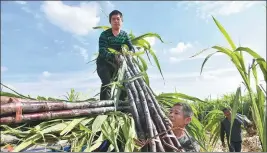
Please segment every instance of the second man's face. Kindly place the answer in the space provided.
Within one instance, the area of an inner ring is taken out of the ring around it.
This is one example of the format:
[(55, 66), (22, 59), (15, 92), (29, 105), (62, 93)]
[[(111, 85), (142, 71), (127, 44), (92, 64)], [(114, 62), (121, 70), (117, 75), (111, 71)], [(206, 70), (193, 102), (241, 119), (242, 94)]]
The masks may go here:
[(184, 114), (182, 110), (182, 106), (175, 106), (171, 108), (169, 114), (169, 118), (171, 121), (174, 127), (178, 127), (182, 128), (185, 127), (186, 124), (190, 124), (188, 123), (192, 120), (191, 119), (190, 117), (184, 117)]
[(111, 18), (111, 24), (112, 28), (117, 29), (121, 28), (122, 24), (122, 19), (120, 15), (119, 14), (117, 15), (113, 15)]

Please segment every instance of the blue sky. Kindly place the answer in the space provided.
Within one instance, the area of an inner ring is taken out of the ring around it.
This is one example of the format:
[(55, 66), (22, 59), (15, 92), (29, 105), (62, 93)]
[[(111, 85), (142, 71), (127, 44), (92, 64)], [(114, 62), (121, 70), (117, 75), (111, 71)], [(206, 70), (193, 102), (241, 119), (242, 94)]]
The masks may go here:
[[(219, 2), (199, 2), (195, 1), (189, 2), (143, 2), (139, 1), (133, 2), (121, 2), (103, 1), (99, 2), (45, 1), (41, 2), (11, 1), (1, 2), (1, 39), (1, 82), (21, 93), (34, 96), (40, 95), (45, 96), (60, 97), (73, 88), (87, 96), (91, 96), (99, 92), (100, 80), (95, 72), (95, 63), (85, 64), (93, 59), (98, 47), (98, 38), (101, 31), (92, 29), (92, 27), (100, 25), (109, 25), (108, 19), (103, 12), (107, 14), (115, 8), (124, 13), (124, 22), (123, 29), (130, 33), (131, 29), (136, 36), (149, 32), (154, 32), (160, 34), (164, 41), (172, 43), (164, 44), (153, 38), (146, 39), (152, 44), (160, 61), (166, 82), (164, 84), (160, 75), (154, 64), (149, 66), (149, 74), (152, 88), (158, 93), (163, 92), (173, 92), (175, 89), (180, 92), (201, 98), (209, 96), (216, 97), (228, 92), (235, 91), (242, 80), (228, 58), (219, 54), (208, 61), (203, 73), (200, 77), (200, 66), (208, 52), (198, 57), (191, 59), (189, 57), (201, 50), (216, 45), (228, 45), (211, 18), (211, 14), (223, 25), (237, 44), (250, 47), (266, 58), (266, 13), (265, 2), (244, 1), (236, 2), (231, 1)], [(246, 55), (247, 60), (251, 63), (251, 59)]]

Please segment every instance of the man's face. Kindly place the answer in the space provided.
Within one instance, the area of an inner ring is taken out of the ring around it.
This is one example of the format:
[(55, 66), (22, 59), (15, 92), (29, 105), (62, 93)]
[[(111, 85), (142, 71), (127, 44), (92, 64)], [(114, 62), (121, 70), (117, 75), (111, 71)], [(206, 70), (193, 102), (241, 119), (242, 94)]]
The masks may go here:
[(224, 111), (224, 115), (228, 118), (231, 116), (231, 112), (229, 110), (225, 110), (227, 111)]
[(183, 128), (188, 124), (190, 123), (191, 119), (191, 117), (184, 117), (184, 112), (183, 114), (182, 106), (175, 106), (171, 108), (169, 114), (169, 118), (171, 121), (174, 127), (178, 127)]
[(112, 28), (117, 29), (121, 28), (122, 23), (122, 19), (120, 15), (118, 13), (117, 15), (113, 15), (111, 18), (111, 24)]

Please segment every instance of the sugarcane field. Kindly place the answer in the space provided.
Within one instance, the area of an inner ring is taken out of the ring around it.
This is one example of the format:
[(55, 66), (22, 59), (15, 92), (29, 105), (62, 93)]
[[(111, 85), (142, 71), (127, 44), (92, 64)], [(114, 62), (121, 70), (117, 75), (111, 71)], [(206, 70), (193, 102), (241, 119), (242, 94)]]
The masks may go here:
[(1, 98), (0, 125), (1, 135), (0, 148), (1, 152), (267, 152), (267, 132), (266, 85), (267, 78), (266, 57), (266, 2), (262, 1), (128, 1), (1, 1)]

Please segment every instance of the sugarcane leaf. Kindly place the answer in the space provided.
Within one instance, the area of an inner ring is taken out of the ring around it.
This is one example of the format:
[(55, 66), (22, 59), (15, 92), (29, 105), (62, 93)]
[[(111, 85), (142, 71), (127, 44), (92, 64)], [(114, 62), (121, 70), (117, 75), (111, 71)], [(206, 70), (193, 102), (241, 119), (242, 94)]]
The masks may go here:
[(149, 51), (153, 58), (159, 71), (160, 71), (160, 73), (163, 79), (163, 82), (165, 80), (160, 66), (158, 59), (156, 55), (152, 49), (149, 50)]
[(11, 93), (7, 92), (1, 91), (0, 90), (1, 96), (12, 97), (16, 98), (20, 98), (22, 97), (16, 94)]
[(238, 107), (240, 100), (241, 91), (241, 87), (238, 87), (236, 93), (235, 99), (233, 105), (231, 116), (231, 126), (230, 131), (229, 142), (231, 142), (232, 127), (235, 119), (236, 117), (236, 115)]
[(238, 61), (238, 56), (239, 56), (241, 55), (237, 54), (234, 53), (230, 50), (226, 48), (218, 46), (213, 46), (212, 48), (216, 49), (225, 54), (229, 56), (227, 57), (230, 57), (234, 65), (235, 65), (239, 72), (241, 76), (245, 83), (245, 86), (248, 87), (249, 87), (248, 80), (245, 67), (242, 68), (240, 65), (241, 64), (239, 60)]
[(40, 134), (36, 134), (32, 136), (27, 139), (14, 148), (13, 152), (19, 152), (35, 142), (35, 141), (39, 140), (42, 136)]
[[(143, 67), (137, 60), (133, 58), (133, 60), (137, 65), (139, 68), (139, 69), (142, 73), (144, 77), (146, 83), (149, 87), (149, 80), (148, 75), (146, 71)], [(145, 62), (145, 61), (144, 60), (144, 62)]]
[(139, 56), (144, 54), (145, 53), (144, 49), (143, 51), (136, 51), (135, 53), (131, 52), (129, 52), (127, 53), (133, 56)]
[(112, 28), (108, 26), (95, 26), (97, 27), (93, 27), (93, 29), (99, 29), (106, 30)]
[[(206, 102), (203, 100), (199, 99), (199, 98), (188, 95), (181, 93), (163, 93), (161, 94), (156, 97), (158, 99), (162, 99), (160, 98), (168, 100), (168, 98), (170, 98), (170, 102), (174, 100), (178, 100), (177, 99), (181, 98), (187, 100), (193, 101)], [(176, 102), (178, 101), (174, 101)]]
[(106, 115), (98, 115), (95, 119), (92, 125), (92, 132), (95, 133), (99, 131), (103, 123), (104, 123), (108, 116)]
[(74, 152), (81, 152), (83, 147), (86, 142), (87, 138), (88, 138), (86, 134), (85, 136), (83, 136), (82, 140), (77, 142), (78, 144), (78, 146), (74, 148)]
[(104, 139), (102, 132), (99, 137), (98, 137), (96, 141), (93, 142), (93, 145), (88, 145), (84, 151), (85, 152), (91, 152), (98, 148), (102, 143), (103, 143)]
[[(2, 86), (10, 90), (15, 93), (20, 97), (17, 98), (24, 98), (33, 100), (37, 100), (28, 96), (23, 95), (12, 89), (2, 83), (0, 83), (1, 85)], [(1, 93), (1, 95), (2, 95), (2, 94)]]
[(213, 19), (215, 23), (221, 32), (223, 34), (227, 41), (230, 45), (233, 50), (237, 49), (236, 48), (236, 47), (229, 35), (221, 24), (212, 16)]
[(84, 125), (84, 126), (88, 124), (93, 120), (96, 118), (91, 117), (93, 118), (88, 118), (82, 121), (81, 122), (80, 124)]
[(155, 39), (155, 37), (159, 39), (163, 44), (164, 42), (160, 36), (159, 34), (155, 33), (147, 33), (140, 36), (136, 37), (130, 41), (134, 41), (133, 42), (135, 41), (149, 37), (154, 37)]
[(212, 53), (207, 56), (204, 60), (201, 66), (201, 71), (200, 73), (201, 75), (205, 64), (208, 60), (210, 57), (219, 52), (219, 51)]
[(115, 123), (111, 122), (113, 123), (107, 121), (107, 120), (103, 123), (102, 130), (102, 131), (104, 135), (111, 143), (110, 145), (114, 146), (116, 151), (119, 151), (117, 144), (117, 133), (118, 129), (115, 127)]
[(188, 58), (192, 58), (197, 56), (201, 54), (211, 48), (207, 48), (205, 49), (204, 49), (193, 55)]
[(241, 51), (247, 52), (248, 53), (252, 56), (257, 59), (263, 59), (260, 55), (251, 49), (247, 47), (239, 47), (235, 50), (234, 51), (234, 52)]
[(106, 152), (112, 152), (114, 148), (115, 148), (113, 144), (110, 144), (108, 148), (108, 151)]
[(68, 126), (66, 126), (60, 134), (61, 136), (67, 134), (69, 132), (75, 127), (82, 121), (86, 118), (77, 118), (79, 119), (74, 119), (74, 120), (70, 122)]
[(100, 145), (104, 142), (102, 141), (97, 141), (99, 142), (95, 142), (89, 149), (84, 151), (85, 152), (91, 152), (98, 148), (99, 146), (100, 148)]
[(80, 130), (84, 131), (88, 133), (92, 133), (92, 131), (88, 128), (85, 126), (81, 124), (80, 125)]
[(71, 122), (69, 121), (67, 122), (60, 123), (50, 127), (43, 129), (41, 132), (45, 134), (46, 133), (50, 133), (62, 131), (65, 127), (66, 129), (66, 126)]
[(0, 125), (2, 127), (7, 130), (5, 131), (1, 131), (2, 134), (9, 134), (7, 133), (20, 137), (24, 137), (28, 135), (29, 134), (31, 133), (28, 131), (22, 131), (15, 129), (12, 128), (6, 125)]
[(141, 61), (143, 70), (146, 71), (147, 71), (148, 68), (146, 63), (144, 59), (139, 55), (136, 57)]
[(121, 53), (112, 48), (108, 48), (108, 51), (111, 53), (115, 54), (119, 54)]
[(62, 140), (57, 136), (52, 134), (43, 134), (46, 136), (50, 136), (58, 140), (58, 141)]

